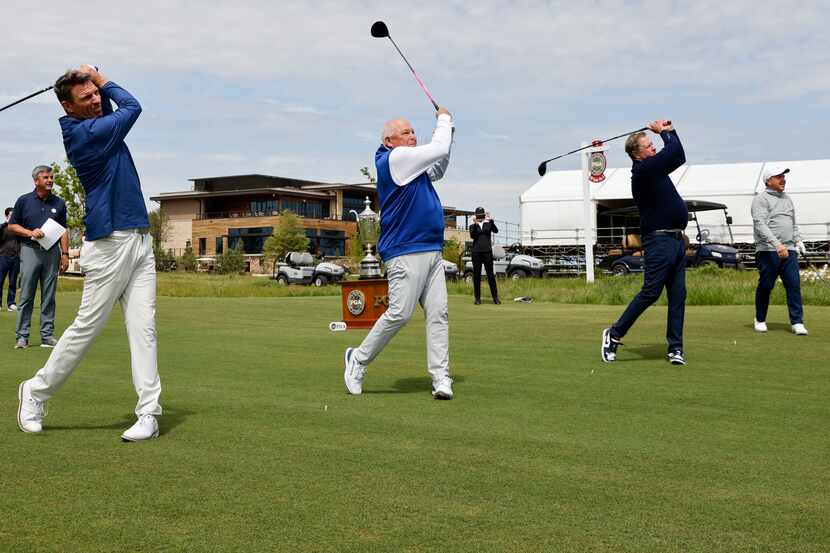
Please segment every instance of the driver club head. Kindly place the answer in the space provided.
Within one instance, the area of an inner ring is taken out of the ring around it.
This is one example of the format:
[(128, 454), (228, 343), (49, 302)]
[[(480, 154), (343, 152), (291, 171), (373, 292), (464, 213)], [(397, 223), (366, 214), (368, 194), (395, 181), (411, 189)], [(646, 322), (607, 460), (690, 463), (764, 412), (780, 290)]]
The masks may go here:
[(537, 169), (538, 173), (540, 176), (544, 176), (546, 173), (547, 162), (544, 162), (539, 165)]
[(377, 21), (373, 23), (370, 29), (371, 36), (377, 38), (381, 38), (388, 37), (389, 33), (388, 29), (386, 25), (383, 21)]

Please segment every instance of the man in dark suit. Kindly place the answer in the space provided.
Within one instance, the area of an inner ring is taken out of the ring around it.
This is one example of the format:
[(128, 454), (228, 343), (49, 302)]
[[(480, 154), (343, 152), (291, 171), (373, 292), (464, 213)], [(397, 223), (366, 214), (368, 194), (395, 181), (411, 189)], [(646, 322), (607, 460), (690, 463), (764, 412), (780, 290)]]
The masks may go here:
[(20, 245), (17, 236), (8, 229), (8, 221), (14, 209), (10, 207), (5, 209), (5, 220), (0, 226), (0, 307), (1, 305), (3, 286), (4, 281), (8, 276), (8, 287), (6, 308), (9, 312), (13, 312), (17, 310), (15, 298), (16, 298), (16, 289), (20, 264), (19, 259)]
[(500, 304), (494, 272), (493, 263), (491, 234), (498, 233), (498, 229), (489, 212), (485, 212), (483, 206), (475, 209), (475, 221), (470, 227), (470, 235), (473, 241), (472, 252), (473, 275), (475, 303), (478, 306), (481, 302), (480, 298), (481, 286), (481, 270), (483, 265), (486, 272), (491, 295), (495, 304)]

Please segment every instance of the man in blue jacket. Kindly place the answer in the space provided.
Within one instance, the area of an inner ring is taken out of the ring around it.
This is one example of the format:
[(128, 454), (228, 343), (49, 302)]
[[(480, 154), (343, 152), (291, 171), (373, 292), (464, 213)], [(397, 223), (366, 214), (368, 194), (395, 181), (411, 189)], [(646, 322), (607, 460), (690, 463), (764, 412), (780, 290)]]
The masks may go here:
[[(85, 236), (80, 263), (85, 275), (83, 294), (77, 317), (61, 337), (43, 368), (19, 386), (18, 426), (25, 432), (41, 432), (46, 403), (67, 380), (104, 327), (116, 301), (120, 302), (124, 315), (131, 355), (133, 384), (139, 399), (135, 409), (138, 421), (121, 435), (123, 441), (139, 441), (157, 437), (159, 432), (156, 418), (162, 411), (159, 401), (161, 386), (158, 372), (155, 321), (156, 273), (148, 217), (136, 168), (124, 140), (141, 113), (141, 106), (133, 96), (89, 65), (67, 72), (56, 81), (54, 90), (67, 115), (60, 120), (66, 153), (85, 190)], [(110, 100), (119, 107), (114, 112)]]
[(685, 152), (670, 120), (656, 120), (648, 126), (651, 131), (660, 135), (665, 146), (659, 153), (644, 132), (633, 133), (626, 141), (625, 148), (632, 161), (632, 194), (640, 214), (640, 227), (644, 252), (645, 269), (643, 286), (616, 323), (603, 330), (601, 351), (603, 362), (615, 361), (618, 348), (622, 344), (621, 340), (642, 313), (659, 298), (663, 287), (667, 289), (668, 303), (667, 337), (669, 362), (676, 365), (685, 365), (682, 338), (686, 292), (685, 282), (686, 248), (683, 232), (688, 222), (688, 211), (669, 176), (675, 170), (685, 163)]
[(375, 155), (380, 213), (381, 236), (377, 248), (386, 266), (389, 283), (389, 305), (358, 348), (346, 348), (344, 378), (347, 391), (354, 395), (362, 394), (362, 384), (368, 364), (379, 354), (392, 338), (410, 319), (419, 303), (425, 311), (427, 338), (427, 362), (432, 381), (432, 394), (434, 399), (453, 399), (452, 380), (449, 375), (448, 306), (442, 255), (444, 226), (443, 208), (432, 183), (443, 176), (448, 166), (453, 133), (452, 117), (444, 107), (436, 113), (437, 121), (431, 143), (419, 147), (411, 124), (403, 119), (389, 120), (384, 127), (381, 145)]

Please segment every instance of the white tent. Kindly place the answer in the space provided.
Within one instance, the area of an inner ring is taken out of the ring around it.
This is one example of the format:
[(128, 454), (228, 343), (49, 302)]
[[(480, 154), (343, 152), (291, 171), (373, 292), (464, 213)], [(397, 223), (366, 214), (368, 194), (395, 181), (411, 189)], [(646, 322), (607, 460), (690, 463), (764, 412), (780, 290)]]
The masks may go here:
[[(755, 194), (764, 190), (761, 175), (765, 164), (782, 165), (789, 168), (786, 191), (794, 203), (798, 222), (804, 239), (809, 241), (830, 240), (830, 160), (781, 161), (707, 165), (684, 165), (670, 175), (683, 199), (706, 200), (725, 204), (733, 220), (732, 230), (736, 242), (753, 243), (752, 222), (750, 207)], [(584, 227), (582, 204), (582, 171), (550, 171), (520, 196), (521, 240), (524, 246), (565, 245), (583, 243)], [(630, 185), (630, 168), (608, 168), (605, 181), (592, 185), (591, 196), (595, 225), (598, 209), (626, 207), (633, 204)], [(730, 240), (722, 212), (705, 212), (699, 214), (700, 226), (709, 230), (711, 239), (715, 241)]]

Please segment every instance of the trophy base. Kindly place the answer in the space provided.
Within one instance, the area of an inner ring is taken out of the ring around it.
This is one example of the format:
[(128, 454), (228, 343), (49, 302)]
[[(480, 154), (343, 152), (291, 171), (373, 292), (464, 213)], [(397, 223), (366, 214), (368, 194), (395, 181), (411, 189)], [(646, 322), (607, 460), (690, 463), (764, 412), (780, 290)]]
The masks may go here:
[(380, 263), (375, 258), (369, 259), (364, 258), (360, 263), (359, 274), (359, 279), (361, 280), (381, 278), (381, 274)]
[[(367, 280), (347, 281), (341, 282), (341, 299), (343, 320), (330, 324), (331, 331), (339, 331), (349, 329), (371, 328), (380, 316), (385, 312), (389, 302), (388, 295), (388, 281), (384, 279), (365, 279)], [(340, 323), (345, 323), (345, 327)]]

